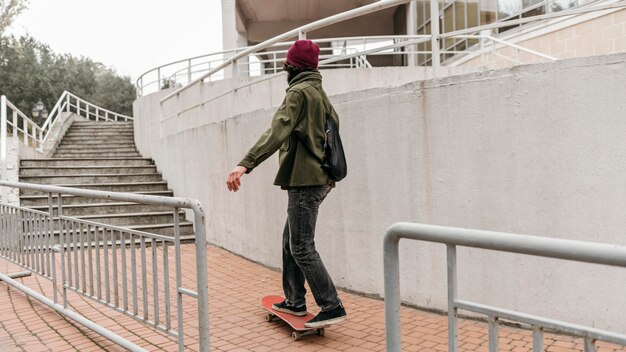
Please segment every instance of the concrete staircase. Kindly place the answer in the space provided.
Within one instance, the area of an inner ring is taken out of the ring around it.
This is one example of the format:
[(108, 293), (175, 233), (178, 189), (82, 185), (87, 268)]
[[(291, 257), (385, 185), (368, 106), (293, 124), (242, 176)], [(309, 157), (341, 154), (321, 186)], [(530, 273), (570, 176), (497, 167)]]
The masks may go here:
[[(54, 185), (117, 192), (128, 192), (142, 194), (164, 196), (174, 196), (151, 159), (142, 158), (136, 149), (132, 122), (85, 122), (73, 122), (50, 159), (22, 159), (20, 165), (20, 182)], [(166, 207), (120, 202), (111, 200), (63, 195), (63, 215), (101, 223), (109, 224), (136, 230), (165, 235), (173, 235), (173, 209)], [(48, 211), (48, 195), (40, 192), (23, 190), (20, 196), (20, 205), (43, 211)], [(181, 211), (180, 226), (182, 239), (193, 239), (193, 225), (185, 219)]]

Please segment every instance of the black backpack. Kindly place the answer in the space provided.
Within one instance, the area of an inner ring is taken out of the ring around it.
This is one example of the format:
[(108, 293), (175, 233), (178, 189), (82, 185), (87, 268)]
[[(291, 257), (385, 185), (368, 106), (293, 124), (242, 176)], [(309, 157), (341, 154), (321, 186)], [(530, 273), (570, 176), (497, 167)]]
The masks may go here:
[(324, 158), (322, 166), (327, 173), (330, 179), (337, 182), (346, 177), (347, 173), (347, 164), (343, 147), (338, 127), (330, 113), (326, 113), (324, 151)]

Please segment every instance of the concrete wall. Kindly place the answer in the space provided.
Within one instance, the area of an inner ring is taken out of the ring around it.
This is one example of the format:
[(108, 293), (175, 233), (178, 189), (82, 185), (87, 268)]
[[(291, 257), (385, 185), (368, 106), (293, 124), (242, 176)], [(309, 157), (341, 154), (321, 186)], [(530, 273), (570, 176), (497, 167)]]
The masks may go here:
[[(416, 76), (416, 68), (390, 68), (385, 71), (325, 71), (325, 85), (342, 120), (342, 135), (349, 162), (349, 176), (328, 196), (319, 213), (317, 246), (338, 286), (376, 295), (383, 294), (382, 240), (387, 227), (398, 220), (601, 242), (625, 245), (626, 171), (626, 84), (626, 54), (563, 61), (424, 81)], [(195, 107), (210, 88), (209, 84), (165, 104), (159, 114), (157, 96), (147, 96), (135, 102), (137, 144), (140, 150), (153, 158), (177, 196), (199, 198), (206, 208), (208, 241), (251, 259), (280, 268), (280, 239), (286, 211), (286, 193), (272, 185), (278, 158), (272, 157), (244, 178), (241, 192), (229, 193), (225, 186), (225, 177), (267, 127), (275, 109), (280, 102), (285, 83), (269, 80)], [(459, 293), (462, 298), (626, 333), (626, 315), (620, 313), (626, 308), (626, 270), (461, 248), (459, 252)], [(445, 246), (402, 241), (401, 246), (402, 300), (421, 306), (438, 309), (446, 308)], [(376, 87), (356, 81), (362, 75), (386, 83)], [(181, 114), (170, 113), (178, 108)]]

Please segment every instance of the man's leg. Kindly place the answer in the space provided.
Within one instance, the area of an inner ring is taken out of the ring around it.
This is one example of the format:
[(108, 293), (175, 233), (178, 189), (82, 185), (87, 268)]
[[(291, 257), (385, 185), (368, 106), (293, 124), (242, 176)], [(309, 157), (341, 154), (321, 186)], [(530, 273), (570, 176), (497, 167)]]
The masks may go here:
[(322, 261), (315, 247), (314, 241), (316, 222), (319, 206), (330, 191), (331, 186), (317, 186), (315, 187), (305, 187), (293, 188), (289, 190), (288, 220), (290, 253), (306, 279), (318, 306), (324, 311), (335, 309), (341, 304), (335, 286)]
[(295, 307), (299, 307), (305, 305), (305, 298), (306, 290), (304, 285), (305, 279), (303, 274), (292, 256), (289, 241), (290, 237), (289, 228), (289, 219), (287, 219), (284, 229), (283, 236), (282, 258), (283, 262), (282, 280), (283, 288), (287, 304)]

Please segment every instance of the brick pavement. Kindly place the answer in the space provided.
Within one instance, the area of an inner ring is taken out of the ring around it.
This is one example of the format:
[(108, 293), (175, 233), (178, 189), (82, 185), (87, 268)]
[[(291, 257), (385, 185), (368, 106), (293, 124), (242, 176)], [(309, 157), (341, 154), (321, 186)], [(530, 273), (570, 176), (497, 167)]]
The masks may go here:
[[(261, 297), (266, 294), (280, 293), (280, 273), (246, 260), (216, 247), (208, 247), (211, 351), (385, 351), (384, 306), (382, 301), (344, 292), (339, 293), (349, 314), (348, 322), (327, 329), (324, 337), (310, 336), (298, 341), (291, 341), (289, 327), (281, 322), (268, 323), (264, 319), (265, 312), (259, 307)], [(24, 351), (28, 352), (49, 351), (120, 351), (124, 350), (97, 334), (71, 321), (65, 319), (47, 307), (0, 282), (0, 352)], [(177, 343), (175, 339), (145, 326), (131, 318), (77, 294), (71, 293), (70, 307), (112, 331), (151, 351), (177, 351)], [(403, 339), (403, 351), (447, 351), (447, 317), (403, 306), (401, 312)], [(459, 351), (488, 351), (486, 323), (461, 319), (459, 327)], [(500, 351), (532, 352), (532, 336), (528, 330), (502, 326), (500, 330)], [(583, 351), (583, 341), (570, 337), (545, 334), (544, 349), (549, 352)], [(197, 351), (197, 318), (194, 301), (185, 300), (185, 322), (186, 350)], [(195, 270), (195, 245), (183, 245), (183, 271), (185, 275), (185, 287), (193, 288)], [(18, 280), (29, 287), (52, 297), (52, 287), (47, 279), (34, 275)], [(0, 258), (0, 272), (7, 273), (22, 271), (16, 266)], [(599, 343), (598, 351), (624, 351), (624, 348)]]

